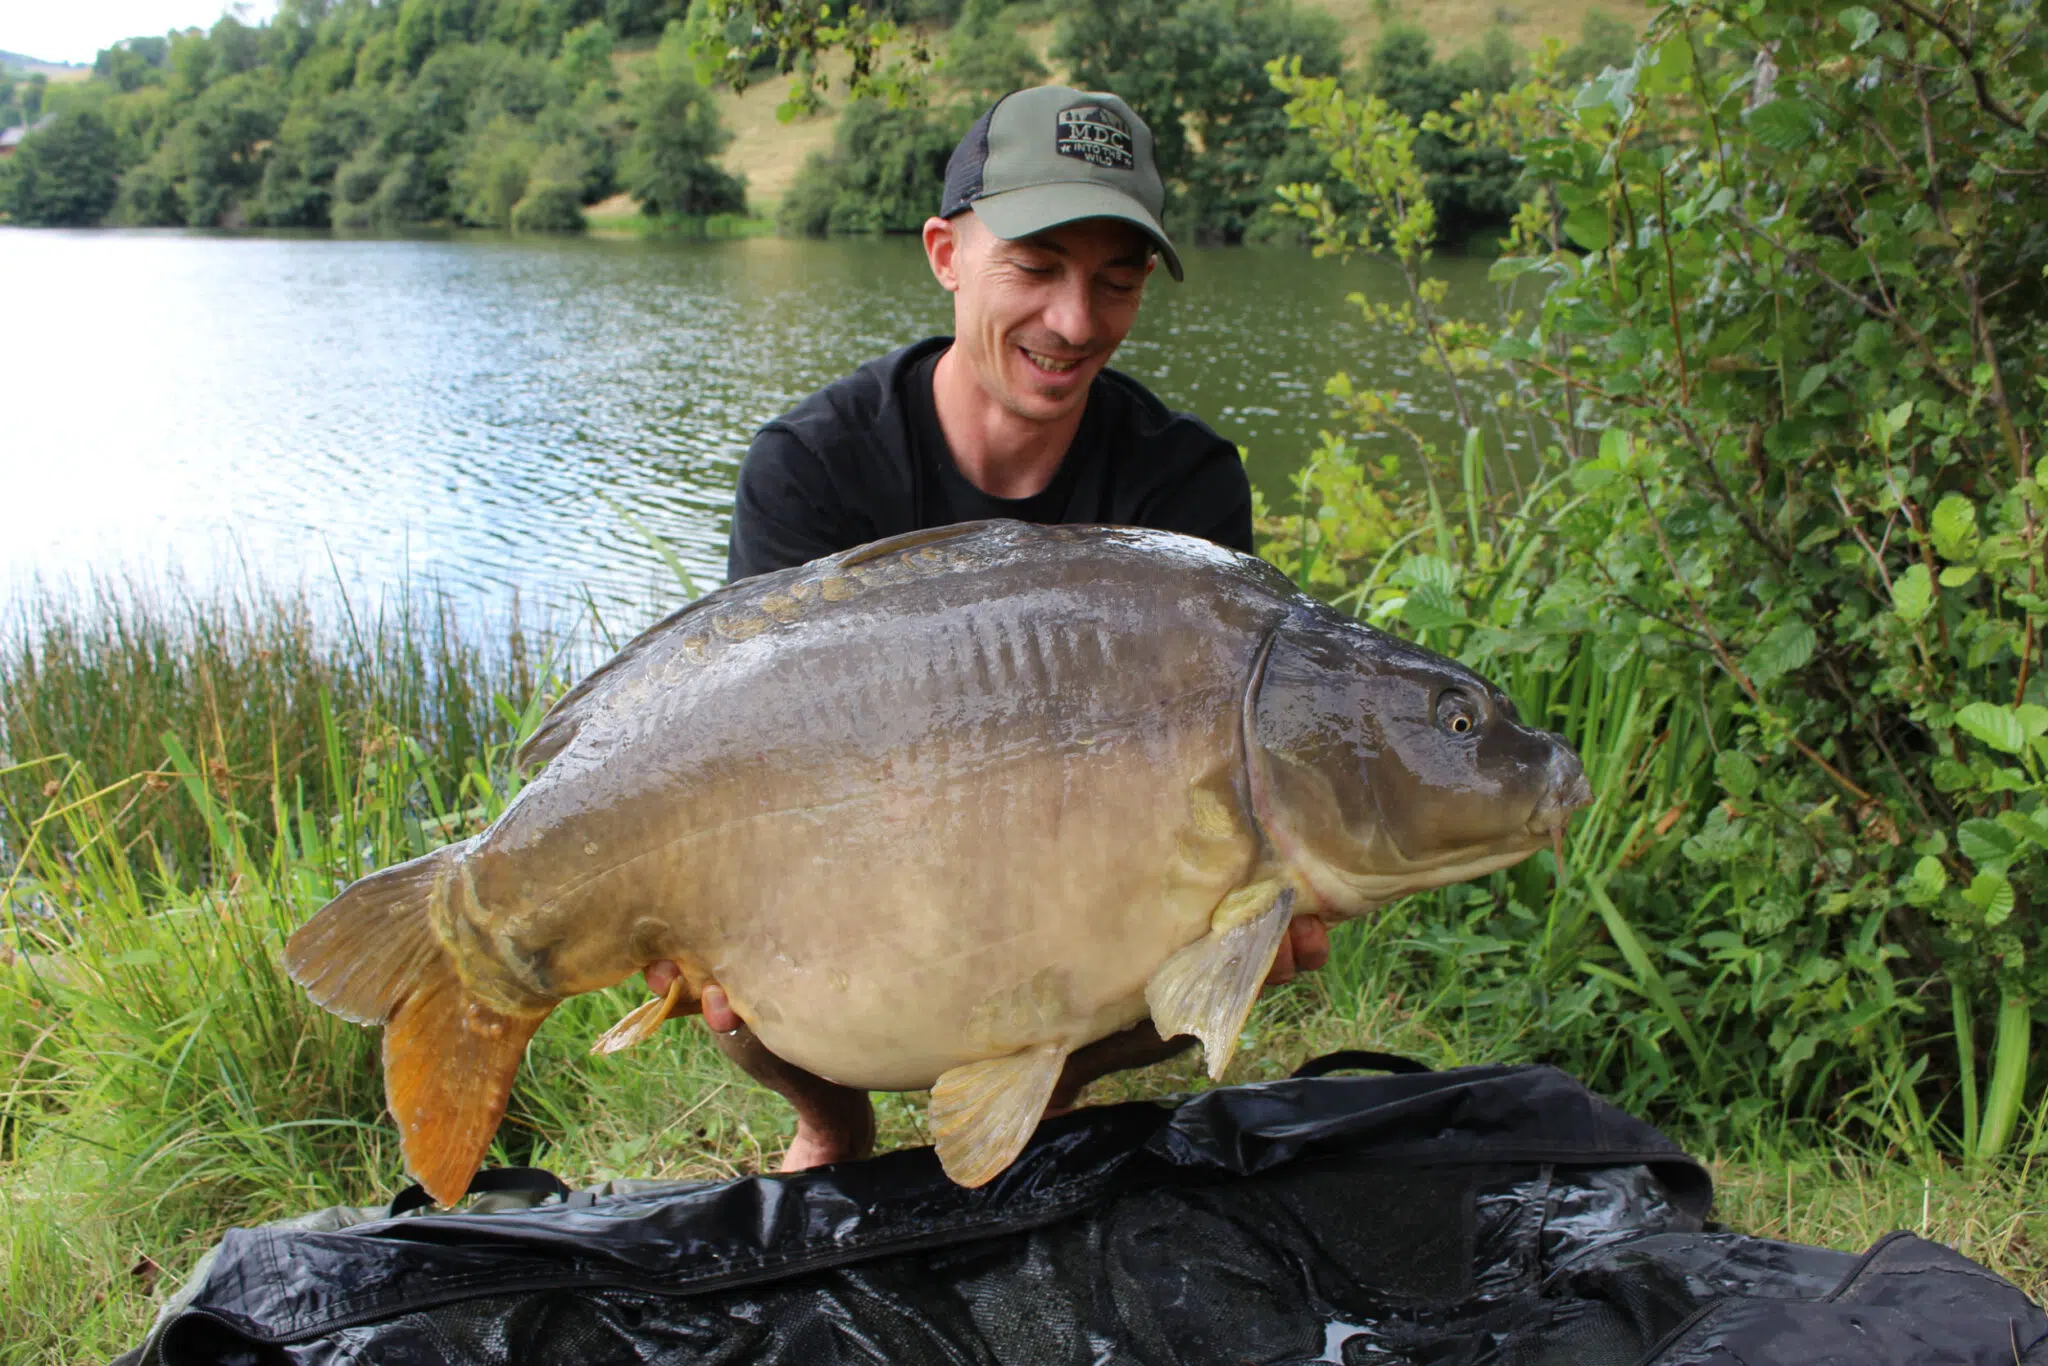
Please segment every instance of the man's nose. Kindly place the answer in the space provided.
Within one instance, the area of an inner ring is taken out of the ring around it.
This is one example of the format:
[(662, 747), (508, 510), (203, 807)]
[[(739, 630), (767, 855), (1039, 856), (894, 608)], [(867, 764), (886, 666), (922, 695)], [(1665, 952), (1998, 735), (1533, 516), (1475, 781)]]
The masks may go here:
[(1067, 276), (1055, 285), (1043, 315), (1044, 324), (1070, 345), (1078, 349), (1092, 347), (1096, 336), (1096, 321), (1093, 298), (1085, 280)]

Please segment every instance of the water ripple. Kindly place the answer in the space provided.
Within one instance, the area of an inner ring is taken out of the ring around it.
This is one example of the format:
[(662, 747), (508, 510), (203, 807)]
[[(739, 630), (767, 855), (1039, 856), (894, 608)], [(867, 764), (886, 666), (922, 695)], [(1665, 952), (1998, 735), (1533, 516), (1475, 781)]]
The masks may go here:
[[(617, 514), (621, 506), (667, 541), (701, 582), (719, 581), (736, 462), (757, 426), (866, 358), (950, 326), (950, 310), (913, 240), (675, 244), (458, 235), (342, 242), (314, 236), (0, 230), (0, 279), (7, 282), (10, 325), (0, 331), (0, 507), (7, 509), (0, 604), (37, 582), (76, 582), (92, 574), (178, 575), (197, 586), (223, 575), (381, 592), (426, 578), (481, 610), (583, 600), (632, 621), (677, 593), (657, 551)], [(1322, 382), (1339, 367), (1361, 377), (1413, 366), (1387, 338), (1367, 335), (1345, 292), (1387, 284), (1367, 267), (1312, 261), (1300, 252), (1188, 250), (1189, 283), (1157, 282), (1118, 364), (1250, 449), (1254, 477), (1275, 497), (1328, 418)], [(1446, 402), (1419, 376), (1409, 406), (1440, 419)]]

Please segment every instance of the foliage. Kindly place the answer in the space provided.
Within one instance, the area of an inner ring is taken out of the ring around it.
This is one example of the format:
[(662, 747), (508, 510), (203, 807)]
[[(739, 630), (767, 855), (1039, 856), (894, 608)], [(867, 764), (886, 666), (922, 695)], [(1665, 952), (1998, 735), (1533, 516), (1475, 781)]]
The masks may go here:
[(1019, 32), (1016, 12), (997, 0), (969, 0), (950, 32), (940, 72), (960, 98), (978, 112), (1011, 91), (1046, 83), (1051, 73)]
[(622, 163), (637, 141), (642, 182), (669, 198), (739, 209), (739, 185), (709, 161), (724, 144), (710, 105), (687, 94), (690, 62), (679, 39), (645, 67), (654, 77), (644, 92), (619, 75), (612, 48), (679, 25), (682, 6), (674, 0), (285, 0), (271, 23), (253, 27), (227, 15), (210, 30), (128, 40), (102, 51), (92, 79), (55, 95), (70, 112), (92, 111), (114, 131), (114, 163), (93, 162), (98, 190), (121, 222), (145, 224), (383, 227), (439, 220), (560, 229), (581, 225), (581, 207), (618, 189)]
[(1169, 190), (1168, 231), (1203, 239), (1233, 242), (1274, 233), (1279, 224), (1267, 210), (1278, 186), (1317, 173), (1321, 167), (1302, 145), (1288, 138), (1284, 98), (1259, 77), (1268, 61), (1298, 57), (1310, 76), (1336, 76), (1343, 66), (1342, 31), (1329, 14), (1277, 0), (1068, 0), (1062, 8), (1052, 54), (1081, 88), (1113, 90), (1142, 116), (1154, 135), (1156, 159)]
[(1501, 95), (1517, 82), (1519, 53), (1501, 29), (1489, 29), (1480, 47), (1462, 50), (1446, 61), (1437, 62), (1431, 37), (1419, 28), (1397, 25), (1384, 30), (1370, 51), (1363, 87), (1420, 128), (1413, 149), (1436, 215), (1438, 238), (1461, 243), (1478, 228), (1506, 228), (1517, 206), (1519, 171), (1504, 148), (1481, 142), (1456, 142), (1447, 133), (1421, 126), (1431, 114), (1448, 115), (1456, 101), (1474, 91), (1483, 97)]
[(651, 214), (678, 214), (692, 217), (745, 212), (744, 183), (721, 168), (714, 159), (730, 141), (704, 88), (695, 81), (682, 25), (676, 23), (665, 36), (649, 72), (644, 75), (631, 100), (637, 126), (621, 167), (625, 184)]
[(113, 206), (117, 146), (113, 131), (105, 119), (90, 109), (57, 115), (54, 121), (25, 138), (0, 175), (0, 210), (21, 225), (92, 226), (104, 219)]
[(777, 211), (781, 231), (805, 234), (917, 231), (941, 204), (947, 161), (975, 114), (964, 105), (892, 109), (877, 99), (851, 101), (835, 126), (833, 147), (808, 159)]
[[(1404, 297), (1361, 301), (1370, 320), (1413, 336), (1423, 362), (1453, 377), (1467, 443), (1453, 456), (1411, 431), (1423, 485), (1411, 498), (1331, 437), (1304, 478), (1301, 512), (1266, 522), (1278, 556), (1325, 593), (1410, 626), (1498, 673), (1640, 667), (1650, 749), (1672, 753), (1683, 718), (1694, 747), (1672, 784), (1642, 792), (1644, 836), (1613, 866), (1566, 886), (1568, 909), (1520, 920), (1504, 883), (1474, 910), (1502, 943), (1503, 985), (1544, 1024), (1560, 1057), (1623, 1092), (1687, 1059), (1683, 1085), (1663, 1101), (1739, 1125), (1759, 1109), (1853, 1123), (1904, 1150), (1993, 1158), (2043, 1092), (2031, 1040), (2048, 982), (2040, 899), (2048, 890), (2048, 694), (2039, 659), (2048, 622), (2039, 470), (2048, 228), (2048, 45), (2026, 6), (1896, 0), (1874, 6), (1669, 0), (1633, 61), (1574, 90), (1558, 84), (1552, 49), (1525, 86), (1414, 120), (1375, 97), (1280, 70), (1292, 113), (1355, 200), (1346, 212), (1321, 185), (1290, 190), (1285, 205), (1331, 250), (1375, 249), (1398, 264)], [(1509, 290), (1502, 324), (1449, 317), (1425, 263), (1435, 229), (1418, 148), (1422, 133), (1512, 154), (1534, 183), (1494, 277)], [(1357, 391), (1340, 375), (1331, 388), (1354, 421), (1393, 430), (1403, 421), (1395, 395)]]
[(761, 64), (790, 77), (787, 96), (776, 112), (783, 121), (821, 112), (830, 86), (823, 59), (835, 52), (844, 54), (848, 63), (841, 87), (850, 99), (878, 99), (896, 108), (925, 99), (924, 71), (932, 57), (919, 27), (900, 28), (888, 5), (834, 4), (834, 0), (692, 0), (686, 30), (700, 82), (722, 82), (737, 91), (746, 89)]

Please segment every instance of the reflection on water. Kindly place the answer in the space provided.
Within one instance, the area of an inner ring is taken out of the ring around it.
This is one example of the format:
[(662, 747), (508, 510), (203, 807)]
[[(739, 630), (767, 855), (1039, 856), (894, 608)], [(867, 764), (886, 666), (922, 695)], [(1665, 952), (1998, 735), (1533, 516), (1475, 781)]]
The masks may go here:
[[(37, 580), (75, 582), (92, 573), (179, 574), (189, 582), (343, 583), (357, 593), (431, 581), (479, 607), (577, 597), (638, 608), (675, 594), (657, 553), (617, 513), (623, 507), (672, 543), (694, 574), (718, 581), (735, 464), (757, 425), (864, 359), (949, 326), (950, 312), (913, 239), (683, 243), (458, 236), (346, 242), (310, 236), (0, 231), (6, 321), (0, 343), (0, 603)], [(1328, 419), (1322, 381), (1334, 370), (1418, 388), (1424, 413), (1443, 406), (1385, 337), (1367, 337), (1344, 293), (1388, 281), (1367, 264), (1340, 265), (1288, 250), (1188, 250), (1186, 285), (1159, 278), (1118, 364), (1249, 449), (1254, 479), (1274, 498)], [(1452, 263), (1467, 288), (1481, 267)]]

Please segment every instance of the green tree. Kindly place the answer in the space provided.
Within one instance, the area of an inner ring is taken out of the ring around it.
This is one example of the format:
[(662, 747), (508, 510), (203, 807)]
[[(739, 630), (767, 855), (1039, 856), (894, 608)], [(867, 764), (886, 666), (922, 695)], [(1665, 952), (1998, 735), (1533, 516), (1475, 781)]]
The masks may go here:
[(1016, 13), (998, 0), (969, 0), (949, 35), (942, 72), (955, 91), (980, 111), (1009, 91), (1046, 83), (1051, 73), (1019, 32)]
[(731, 141), (707, 92), (696, 82), (681, 23), (671, 24), (648, 69), (628, 99), (635, 128), (621, 164), (621, 183), (651, 214), (696, 217), (745, 211), (745, 185), (714, 160)]
[(524, 197), (533, 166), (542, 151), (529, 126), (501, 114), (469, 140), (468, 155), (455, 172), (451, 185), (459, 214), (468, 224), (504, 228), (511, 225), (513, 207)]
[(817, 236), (842, 233), (915, 232), (941, 206), (946, 162), (976, 113), (964, 106), (891, 108), (879, 99), (857, 99), (847, 105), (835, 126), (833, 147), (809, 157), (778, 209), (778, 226), (782, 231)]
[(57, 115), (52, 123), (28, 136), (9, 160), (6, 180), (0, 183), (0, 207), (18, 224), (48, 226), (85, 226), (103, 222), (115, 204), (118, 170), (117, 147), (113, 129), (97, 111), (85, 109)]
[(1268, 222), (1274, 189), (1313, 167), (1286, 135), (1285, 98), (1259, 77), (1268, 61), (1299, 56), (1309, 75), (1333, 76), (1343, 68), (1341, 29), (1329, 15), (1278, 0), (1070, 0), (1061, 11), (1053, 54), (1081, 87), (1114, 91), (1132, 105), (1154, 133), (1156, 159), (1169, 190), (1169, 228), (1211, 240), (1238, 241), (1259, 223)]
[(1519, 171), (1506, 151), (1496, 146), (1459, 142), (1425, 124), (1431, 115), (1448, 115), (1459, 99), (1472, 91), (1488, 97), (1509, 90), (1517, 79), (1515, 49), (1499, 29), (1489, 30), (1480, 48), (1462, 50), (1447, 61), (1436, 61), (1433, 40), (1420, 28), (1398, 24), (1382, 32), (1367, 58), (1365, 88), (1420, 128), (1414, 151), (1436, 211), (1439, 236), (1460, 243), (1476, 229), (1506, 227), (1516, 209)]
[(579, 94), (594, 83), (609, 88), (613, 83), (612, 53), (613, 49), (613, 33), (603, 21), (595, 21), (572, 30), (563, 36), (560, 53), (555, 60), (555, 73), (563, 88), (572, 94)]

